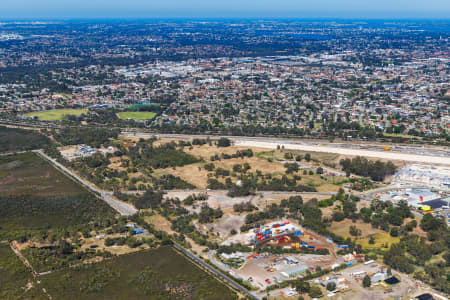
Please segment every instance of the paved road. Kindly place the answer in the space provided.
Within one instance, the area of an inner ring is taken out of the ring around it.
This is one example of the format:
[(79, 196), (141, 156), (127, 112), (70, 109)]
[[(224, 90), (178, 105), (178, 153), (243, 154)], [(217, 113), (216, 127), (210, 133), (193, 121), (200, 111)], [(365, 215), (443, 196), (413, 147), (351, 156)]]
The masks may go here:
[(419, 189), (426, 188), (425, 186), (413, 185), (403, 185), (401, 186), (391, 186), (375, 189), (364, 192), (359, 195), (362, 199), (368, 200), (372, 200), (372, 195), (385, 192), (402, 189)]
[(444, 157), (437, 155), (433, 156), (412, 154), (387, 151), (380, 151), (360, 149), (344, 148), (316, 145), (293, 144), (284, 142), (285, 143), (280, 143), (269, 141), (251, 141), (239, 140), (234, 142), (236, 146), (255, 147), (260, 148), (275, 149), (279, 146), (283, 147), (286, 149), (313, 152), (321, 152), (338, 154), (342, 155), (359, 156), (384, 159), (415, 162), (422, 163), (435, 164), (450, 165), (450, 156)]
[(36, 153), (51, 163), (56, 167), (67, 174), (86, 187), (95, 193), (99, 194), (108, 204), (122, 215), (134, 215), (138, 210), (131, 205), (118, 200), (113, 197), (111, 192), (106, 192), (96, 187), (87, 181), (83, 179), (61, 164), (54, 159), (45, 154), (42, 150), (32, 150)]
[[(296, 138), (260, 137), (232, 136), (223, 136), (230, 139), (238, 146), (267, 148), (268, 149), (275, 149), (279, 146), (283, 146), (287, 149), (304, 151), (332, 153), (346, 155), (355, 155), (370, 157), (404, 161), (450, 165), (449, 150), (444, 147), (393, 145), (394, 148), (390, 151), (384, 151), (384, 145), (380, 144), (371, 144), (354, 142), (342, 143), (329, 143), (323, 140), (314, 141)], [(122, 129), (122, 136), (129, 137), (141, 137), (146, 138), (154, 136), (161, 138), (170, 138), (182, 140), (190, 140), (193, 138), (212, 138), (216, 139), (222, 136), (202, 135), (164, 134), (141, 132), (137, 130), (130, 130)]]
[(204, 267), (217, 276), (244, 294), (254, 299), (259, 299), (259, 297), (253, 294), (220, 272), (208, 264), (176, 243), (174, 243), (174, 247), (182, 252), (197, 263)]

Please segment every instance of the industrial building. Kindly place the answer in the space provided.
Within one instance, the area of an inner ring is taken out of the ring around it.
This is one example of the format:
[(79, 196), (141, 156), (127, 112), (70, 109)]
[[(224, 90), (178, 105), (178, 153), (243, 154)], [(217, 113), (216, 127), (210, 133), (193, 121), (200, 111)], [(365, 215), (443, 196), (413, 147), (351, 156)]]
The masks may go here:
[(415, 164), (406, 166), (398, 171), (395, 175), (393, 181), (400, 183), (407, 183), (411, 184), (424, 185), (446, 191), (450, 190), (450, 167), (443, 167), (427, 165), (419, 165)]
[(299, 266), (294, 267), (286, 270), (280, 273), (283, 276), (287, 278), (292, 278), (297, 276), (307, 271), (308, 269), (309, 268), (303, 265), (299, 265)]

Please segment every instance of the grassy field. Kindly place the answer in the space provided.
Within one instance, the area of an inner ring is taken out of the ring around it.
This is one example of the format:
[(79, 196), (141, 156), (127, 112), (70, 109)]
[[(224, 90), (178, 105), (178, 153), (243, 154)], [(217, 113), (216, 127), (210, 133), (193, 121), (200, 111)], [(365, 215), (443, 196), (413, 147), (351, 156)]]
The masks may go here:
[(94, 196), (78, 184), (74, 182), (34, 153), (25, 153), (0, 157), (0, 214), (0, 239), (16, 238), (27, 233), (39, 232), (39, 230), (48, 229), (56, 230), (65, 228), (85, 226), (98, 218), (105, 218), (113, 215), (112, 209), (105, 203)]
[(236, 295), (228, 288), (190, 262), (169, 246), (164, 246), (158, 249), (125, 255), (109, 260), (94, 264), (89, 264), (52, 273), (41, 277), (41, 283), (54, 299), (138, 299), (237, 299)]
[(0, 299), (47, 299), (39, 288), (30, 288), (26, 293), (24, 288), (30, 283), (33, 283), (33, 279), (31, 273), (23, 264), (10, 248), (8, 244), (4, 243), (0, 245)]
[(55, 110), (43, 111), (38, 112), (34, 112), (26, 114), (27, 117), (36, 117), (41, 120), (54, 121), (58, 121), (62, 120), (68, 115), (73, 115), (78, 116), (82, 114), (86, 114), (88, 111), (88, 109), (59, 109)]
[(397, 243), (400, 241), (400, 237), (394, 237), (390, 236), (390, 234), (386, 232), (382, 232), (373, 235), (375, 242), (374, 244), (369, 244), (369, 237), (361, 238), (363, 239), (358, 239), (356, 242), (362, 246), (363, 248), (370, 249), (383, 249), (383, 246), (387, 244), (390, 247), (392, 244)]
[(137, 112), (130, 111), (126, 112), (122, 112), (118, 113), (119, 118), (122, 119), (130, 119), (138, 121), (141, 120), (149, 120), (153, 119), (156, 115), (156, 113), (152, 112)]

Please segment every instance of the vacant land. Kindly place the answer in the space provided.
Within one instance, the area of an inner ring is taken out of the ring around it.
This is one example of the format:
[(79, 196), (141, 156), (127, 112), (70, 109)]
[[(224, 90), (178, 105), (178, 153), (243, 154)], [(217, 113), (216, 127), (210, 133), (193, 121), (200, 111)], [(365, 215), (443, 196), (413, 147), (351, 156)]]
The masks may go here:
[(331, 227), (330, 230), (334, 233), (340, 236), (345, 237), (352, 237), (349, 232), (350, 226), (355, 226), (359, 229), (361, 230), (361, 237), (363, 238), (368, 236), (372, 234), (382, 233), (383, 231), (379, 229), (373, 228), (371, 224), (369, 223), (365, 223), (359, 220), (354, 223), (349, 219), (345, 219), (345, 220), (338, 222), (333, 222)]
[(44, 229), (51, 229), (55, 230), (74, 226), (74, 230), (86, 226), (94, 220), (113, 216), (113, 211), (107, 204), (100, 200), (57, 170), (34, 153), (24, 153), (22, 154), (4, 156), (0, 157), (0, 203), (0, 239), (12, 239)]
[[(247, 174), (259, 171), (263, 174), (268, 174), (275, 178), (280, 178), (286, 174), (285, 162), (294, 162), (294, 160), (286, 161), (284, 157), (287, 152), (298, 153), (294, 151), (284, 151), (278, 150), (268, 151), (265, 149), (234, 146), (222, 148), (206, 144), (201, 146), (194, 145), (192, 148), (184, 148), (185, 152), (203, 159), (203, 162), (196, 163), (174, 168), (160, 169), (155, 172), (156, 175), (170, 174), (177, 176), (201, 189), (207, 188), (208, 184), (208, 180), (212, 174), (205, 169), (205, 165), (213, 163), (216, 169), (221, 169), (228, 170), (233, 174), (233, 167), (238, 164), (249, 164), (250, 168)], [(319, 191), (333, 192), (338, 190), (340, 186), (346, 178), (313, 174), (308, 173), (312, 171), (314, 174), (317, 167), (321, 166), (320, 162), (323, 160), (328, 163), (335, 162), (338, 156), (333, 154), (325, 154), (323, 155), (311, 155), (311, 158), (317, 160), (308, 163), (304, 160), (300, 163), (300, 171), (292, 173), (301, 176), (301, 180), (298, 180), (298, 184), (314, 187)], [(212, 161), (211, 157), (217, 155), (220, 157), (224, 154), (230, 156), (240, 151), (245, 151), (250, 148), (255, 155), (251, 157), (241, 157), (226, 159), (222, 159)], [(212, 176), (224, 183), (226, 176)], [(305, 173), (301, 165), (308, 166), (308, 172)], [(166, 141), (163, 140), (158, 142), (164, 143)], [(237, 180), (235, 176), (232, 181)]]
[(0, 299), (49, 299), (43, 295), (42, 291), (35, 286), (30, 270), (28, 270), (10, 248), (7, 243), (0, 243)]
[(4, 156), (0, 157), (0, 188), (3, 196), (8, 195), (26, 195), (41, 196), (45, 197), (50, 196), (62, 196), (82, 194), (87, 192), (83, 188), (55, 168), (46, 161), (42, 159), (35, 153), (30, 152), (14, 155)]
[(34, 130), (27, 130), (16, 128), (12, 128), (4, 127), (0, 126), (0, 152), (20, 151), (27, 150), (38, 149), (49, 143), (50, 141), (47, 137)]
[(140, 120), (149, 120), (153, 119), (156, 115), (156, 113), (152, 112), (135, 112), (129, 111), (131, 112), (122, 112), (118, 113), (119, 118), (122, 119), (130, 119), (139, 121)]
[(398, 237), (392, 237), (389, 233), (385, 232), (381, 232), (373, 235), (374, 240), (374, 244), (369, 244), (370, 237), (366, 237), (361, 239), (358, 239), (356, 242), (366, 249), (383, 249), (384, 246), (386, 249), (391, 246), (392, 244), (400, 242), (400, 238)]
[(35, 112), (34, 112), (26, 114), (27, 117), (36, 117), (41, 120), (54, 121), (58, 121), (63, 120), (66, 116), (71, 115), (78, 116), (82, 114), (85, 114), (89, 111), (86, 109), (59, 109), (55, 110)]
[[(340, 236), (345, 237), (355, 238), (349, 234), (350, 226), (354, 225), (357, 229), (361, 230), (361, 236), (358, 237), (356, 241), (359, 244), (364, 248), (369, 249), (383, 249), (386, 244), (390, 246), (391, 245), (400, 241), (400, 237), (392, 237), (389, 233), (384, 231), (380, 229), (373, 228), (370, 223), (365, 223), (359, 220), (354, 223), (349, 219), (338, 222), (333, 222), (330, 230), (334, 233)], [(370, 244), (369, 242), (371, 235), (374, 240), (374, 244)]]
[(212, 299), (237, 299), (236, 295), (228, 288), (190, 262), (170, 247), (165, 246), (156, 250), (144, 251), (137, 253), (125, 255), (98, 263), (85, 265), (56, 272), (40, 277), (42, 284), (54, 299)]

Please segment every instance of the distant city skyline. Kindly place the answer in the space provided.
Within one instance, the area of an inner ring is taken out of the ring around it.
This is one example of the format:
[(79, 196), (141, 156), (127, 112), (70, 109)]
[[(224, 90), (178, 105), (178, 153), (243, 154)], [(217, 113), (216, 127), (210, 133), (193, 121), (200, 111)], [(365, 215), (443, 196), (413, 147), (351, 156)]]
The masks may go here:
[(200, 0), (167, 0), (163, 1), (147, 0), (62, 0), (3, 0), (0, 6), (0, 18), (4, 19), (27, 18), (118, 18), (230, 18), (346, 18), (433, 18), (448, 19), (450, 14), (450, 1), (446, 0), (381, 0), (375, 1), (353, 0), (317, 0), (313, 1), (295, 0), (281, 0), (277, 1), (269, 0), (234, 0), (222, 1)]

